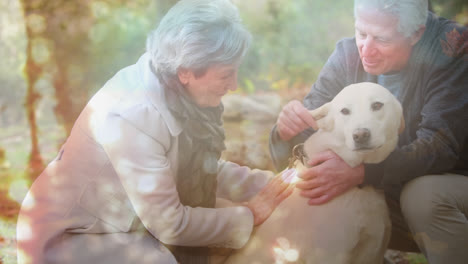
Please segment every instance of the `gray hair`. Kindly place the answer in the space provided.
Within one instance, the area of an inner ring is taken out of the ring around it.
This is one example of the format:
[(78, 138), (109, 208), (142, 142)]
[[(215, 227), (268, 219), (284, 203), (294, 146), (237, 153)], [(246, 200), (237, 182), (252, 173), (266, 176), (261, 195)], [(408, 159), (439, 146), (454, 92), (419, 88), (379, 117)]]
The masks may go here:
[(251, 35), (242, 24), (237, 8), (228, 0), (181, 0), (172, 7), (162, 19), (157, 28), (151, 32), (147, 39), (146, 48), (152, 58), (152, 65), (157, 73), (167, 77), (175, 77), (179, 68), (189, 69), (202, 76), (208, 67), (215, 65), (225, 65), (239, 63), (246, 53), (251, 41)]
[(356, 19), (358, 9), (367, 8), (373, 8), (383, 13), (395, 16), (399, 22), (397, 30), (404, 35), (408, 37), (417, 31), (421, 26), (426, 24), (428, 13), (428, 0), (354, 0), (354, 15)]

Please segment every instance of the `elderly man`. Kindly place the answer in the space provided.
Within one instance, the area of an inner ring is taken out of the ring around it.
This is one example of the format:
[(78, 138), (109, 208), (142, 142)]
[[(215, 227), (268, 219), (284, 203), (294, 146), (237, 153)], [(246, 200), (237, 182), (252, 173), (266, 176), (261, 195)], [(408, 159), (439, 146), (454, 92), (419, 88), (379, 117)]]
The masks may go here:
[(355, 18), (355, 37), (343, 39), (337, 43), (335, 50), (325, 65), (302, 105), (299, 101), (292, 101), (284, 107), (271, 134), (270, 141), (271, 155), (278, 169), (284, 169), (293, 146), (304, 141), (313, 131), (315, 120), (307, 113), (307, 109), (314, 109), (329, 101), (344, 87), (350, 84), (364, 81), (378, 83), (389, 89), (403, 104), (406, 129), (400, 136), (399, 146), (384, 162), (374, 165), (362, 165), (352, 168), (347, 165), (334, 153), (326, 151), (310, 159), (310, 167), (302, 176), (305, 181), (296, 185), (303, 190), (301, 194), (309, 198), (309, 205), (323, 204), (353, 187), (368, 184), (384, 189), (391, 212), (393, 225), (390, 247), (402, 250), (418, 250), (414, 241), (430, 263), (466, 263), (468, 257), (468, 154), (466, 124), (468, 120), (468, 77), (467, 30), (451, 21), (439, 17), (428, 11), (428, 0), (355, 0), (354, 8)]

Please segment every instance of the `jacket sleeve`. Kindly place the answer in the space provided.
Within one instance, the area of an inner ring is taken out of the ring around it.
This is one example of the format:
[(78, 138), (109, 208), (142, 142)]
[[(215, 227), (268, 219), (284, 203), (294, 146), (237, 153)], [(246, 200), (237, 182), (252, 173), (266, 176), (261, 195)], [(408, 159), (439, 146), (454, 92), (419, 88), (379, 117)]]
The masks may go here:
[(274, 173), (270, 171), (255, 169), (251, 169), (245, 166), (241, 166), (237, 164), (228, 161), (220, 160), (218, 163), (218, 180), (217, 197), (227, 199), (236, 202), (244, 202), (249, 200), (256, 194), (274, 177)]
[[(456, 171), (457, 168), (463, 167), (465, 174), (467, 169), (466, 164), (461, 164), (466, 156), (467, 133), (466, 126), (468, 119), (468, 62), (466, 53), (464, 57), (456, 58), (443, 65), (433, 66), (425, 83), (420, 100), (424, 102), (420, 113), (420, 120), (414, 133), (413, 140), (399, 147), (381, 164), (366, 165), (365, 182), (385, 189), (396, 194), (395, 191), (400, 190), (405, 183), (419, 176), (449, 172), (461, 173)], [(418, 122), (418, 120), (409, 120), (409, 122)]]
[(147, 107), (137, 107), (122, 114), (111, 114), (107, 117), (105, 125), (105, 136), (101, 143), (111, 162), (119, 178), (138, 217), (149, 232), (163, 243), (173, 245), (196, 246), (221, 246), (231, 248), (240, 248), (248, 241), (253, 227), (253, 215), (247, 207), (240, 206), (224, 208), (192, 208), (181, 204), (177, 193), (173, 165), (167, 155), (169, 151), (173, 138), (161, 117), (155, 110)]
[[(345, 71), (352, 62), (353, 58), (348, 55), (348, 51), (354, 43), (352, 39), (345, 39), (337, 43), (335, 50), (325, 64), (316, 81), (312, 86), (310, 91), (306, 96), (303, 101), (304, 106), (308, 109), (313, 110), (332, 100), (336, 94), (340, 92), (348, 83), (347, 72)], [(283, 170), (288, 164), (288, 160), (291, 155), (292, 148), (297, 144), (303, 143), (314, 131), (312, 128), (307, 129), (293, 138), (289, 141), (283, 141), (279, 136), (275, 125), (270, 133), (269, 144), (270, 154), (276, 169), (279, 171)]]

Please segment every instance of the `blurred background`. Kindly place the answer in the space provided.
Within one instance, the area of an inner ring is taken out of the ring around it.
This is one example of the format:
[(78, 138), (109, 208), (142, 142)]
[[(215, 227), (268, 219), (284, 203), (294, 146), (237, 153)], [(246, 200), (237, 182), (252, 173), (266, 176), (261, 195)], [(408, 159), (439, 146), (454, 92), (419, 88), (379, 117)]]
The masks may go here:
[[(162, 15), (177, 1), (173, 0), (0, 0), (0, 263), (16, 263), (15, 244), (15, 223), (20, 204), (32, 181), (54, 157), (69, 133), (75, 120), (89, 98), (111, 77), (120, 69), (135, 62), (145, 50), (145, 40), (149, 31), (155, 28)], [(244, 22), (253, 35), (253, 44), (240, 70), (238, 91), (226, 98), (226, 114), (225, 121), (228, 150), (223, 154), (225, 158), (250, 166), (266, 169), (272, 169), (267, 150), (268, 132), (271, 128), (282, 105), (292, 99), (301, 99), (314, 81), (339, 39), (353, 36), (353, 0), (322, 1), (316, 0), (233, 0), (238, 7)], [(453, 19), (462, 24), (468, 24), (468, 3), (463, 0), (431, 0), (431, 8), (438, 15)], [(420, 257), (416, 256), (404, 263), (423, 263)]]

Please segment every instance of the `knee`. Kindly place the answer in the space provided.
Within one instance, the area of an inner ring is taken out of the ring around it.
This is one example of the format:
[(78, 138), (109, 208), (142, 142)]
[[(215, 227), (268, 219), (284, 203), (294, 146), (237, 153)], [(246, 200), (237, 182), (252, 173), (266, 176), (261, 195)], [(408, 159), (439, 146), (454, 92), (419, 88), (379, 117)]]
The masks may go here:
[(400, 204), (402, 213), (411, 229), (414, 231), (419, 228), (428, 224), (436, 217), (439, 207), (446, 203), (445, 201), (444, 194), (439, 192), (434, 184), (436, 184), (435, 180), (433, 176), (423, 176), (415, 179), (407, 183), (403, 188), (400, 197)]

